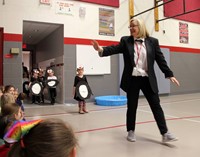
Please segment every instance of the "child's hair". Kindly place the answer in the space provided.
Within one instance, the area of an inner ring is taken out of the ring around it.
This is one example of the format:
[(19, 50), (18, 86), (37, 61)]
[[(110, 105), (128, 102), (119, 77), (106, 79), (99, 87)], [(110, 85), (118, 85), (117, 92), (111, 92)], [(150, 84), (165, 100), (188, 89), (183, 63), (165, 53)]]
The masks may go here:
[(2, 86), (0, 86), (0, 92), (4, 93), (5, 88), (2, 84)]
[[(10, 93), (10, 89), (13, 88), (14, 89), (16, 88), (12, 85), (6, 85), (4, 91), (4, 93)], [(14, 91), (13, 90), (13, 92), (14, 92)]]
[[(0, 86), (0, 99), (3, 94), (4, 92), (4, 86)], [(0, 102), (1, 104), (1, 100)]]
[(28, 96), (26, 94), (22, 92), (23, 93), (19, 93), (18, 98), (19, 100), (23, 100)]
[(72, 154), (71, 153), (75, 151), (75, 148), (77, 144), (77, 140), (73, 131), (70, 125), (64, 123), (62, 120), (58, 119), (45, 119), (47, 120), (43, 120), (31, 129), (29, 130), (28, 134), (24, 136), (21, 140), (14, 144), (9, 152), (8, 157), (60, 157), (68, 157)]
[(76, 70), (79, 71), (80, 70), (84, 70), (84, 67), (82, 66), (78, 66)]
[(1, 97), (1, 115), (4, 111), (4, 109), (5, 105), (11, 103), (15, 103), (15, 100), (13, 95), (9, 93), (4, 93)]
[(2, 114), (2, 116), (13, 116), (13, 115), (18, 113), (20, 106), (18, 104), (14, 103), (9, 103), (5, 104), (2, 111), (3, 111)]
[(47, 72), (48, 74), (52, 74), (53, 73), (54, 75), (54, 71), (52, 69), (48, 69)]
[(16, 119), (16, 115), (18, 115), (20, 108), (20, 106), (18, 104), (14, 103), (8, 103), (4, 105), (1, 112), (1, 116), (0, 123), (1, 123), (0, 138), (3, 138), (4, 133), (6, 133), (6, 132), (13, 123), (15, 121), (19, 119)]
[(39, 70), (37, 69), (33, 69), (33, 74), (39, 74)]

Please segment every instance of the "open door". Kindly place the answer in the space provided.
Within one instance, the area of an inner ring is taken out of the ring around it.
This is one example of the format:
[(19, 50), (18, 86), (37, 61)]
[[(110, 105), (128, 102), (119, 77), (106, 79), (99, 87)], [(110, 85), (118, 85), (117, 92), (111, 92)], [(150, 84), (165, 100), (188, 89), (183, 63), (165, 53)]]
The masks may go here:
[(3, 28), (0, 27), (0, 85), (3, 85)]

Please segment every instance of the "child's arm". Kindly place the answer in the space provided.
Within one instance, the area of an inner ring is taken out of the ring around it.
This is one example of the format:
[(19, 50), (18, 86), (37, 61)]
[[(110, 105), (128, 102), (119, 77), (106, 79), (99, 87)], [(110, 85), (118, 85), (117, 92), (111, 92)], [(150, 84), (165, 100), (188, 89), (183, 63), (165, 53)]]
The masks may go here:
[(87, 82), (88, 84), (87, 78), (84, 74), (84, 78), (85, 82)]
[(72, 93), (74, 97), (75, 95), (76, 86), (78, 82), (77, 77), (76, 76), (74, 79), (73, 92)]
[(75, 91), (76, 87), (73, 87), (73, 91), (72, 96), (75, 96)]

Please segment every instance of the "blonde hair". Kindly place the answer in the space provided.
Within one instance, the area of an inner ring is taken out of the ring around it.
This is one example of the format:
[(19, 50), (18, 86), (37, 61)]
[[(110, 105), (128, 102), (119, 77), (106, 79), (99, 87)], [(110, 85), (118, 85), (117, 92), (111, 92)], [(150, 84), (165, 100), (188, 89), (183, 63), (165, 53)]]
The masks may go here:
[(2, 109), (3, 113), (2, 111), (2, 116), (14, 116), (12, 115), (17, 114), (20, 108), (20, 106), (18, 104), (14, 103), (7, 103), (6, 105), (5, 103), (3, 110)]
[(5, 104), (15, 103), (15, 100), (13, 95), (9, 93), (4, 93), (1, 97), (1, 114), (3, 114), (5, 106), (7, 105)]
[(14, 117), (18, 114), (20, 109), (21, 109), (19, 105), (15, 103), (8, 103), (6, 104), (5, 104), (2, 110), (2, 117), (5, 119), (7, 119), (7, 124), (4, 131), (5, 132), (8, 130), (13, 123), (14, 121), (19, 120)]
[(0, 90), (3, 94), (4, 93), (5, 87), (4, 86), (0, 86)]
[(139, 30), (138, 37), (140, 38), (144, 38), (149, 37), (149, 33), (145, 25), (143, 20), (139, 19), (134, 19), (133, 17), (130, 21), (130, 23), (134, 23), (135, 22), (138, 26)]

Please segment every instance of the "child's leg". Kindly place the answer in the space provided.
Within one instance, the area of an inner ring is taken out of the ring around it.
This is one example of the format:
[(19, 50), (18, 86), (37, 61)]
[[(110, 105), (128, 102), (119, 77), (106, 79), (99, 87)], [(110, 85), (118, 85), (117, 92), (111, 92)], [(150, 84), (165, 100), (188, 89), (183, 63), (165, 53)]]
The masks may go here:
[(83, 112), (88, 113), (89, 112), (86, 108), (86, 103), (87, 102), (83, 101)]
[(56, 98), (57, 94), (56, 88), (53, 88), (53, 102), (55, 103)]
[(37, 96), (33, 95), (32, 96), (32, 103), (35, 103), (35, 97)]
[(83, 107), (83, 101), (78, 101), (79, 108), (79, 112), (80, 114), (84, 114)]
[(56, 103), (54, 101), (54, 95), (53, 88), (49, 88), (49, 91), (51, 104), (52, 104)]
[(52, 105), (53, 103), (54, 105), (55, 101), (57, 95), (56, 88), (50, 88), (51, 102)]
[(40, 97), (39, 95), (37, 97), (36, 95), (36, 100), (40, 105), (40, 100), (41, 102)]
[(41, 96), (41, 100), (43, 104), (44, 102), (44, 94), (42, 92)]

